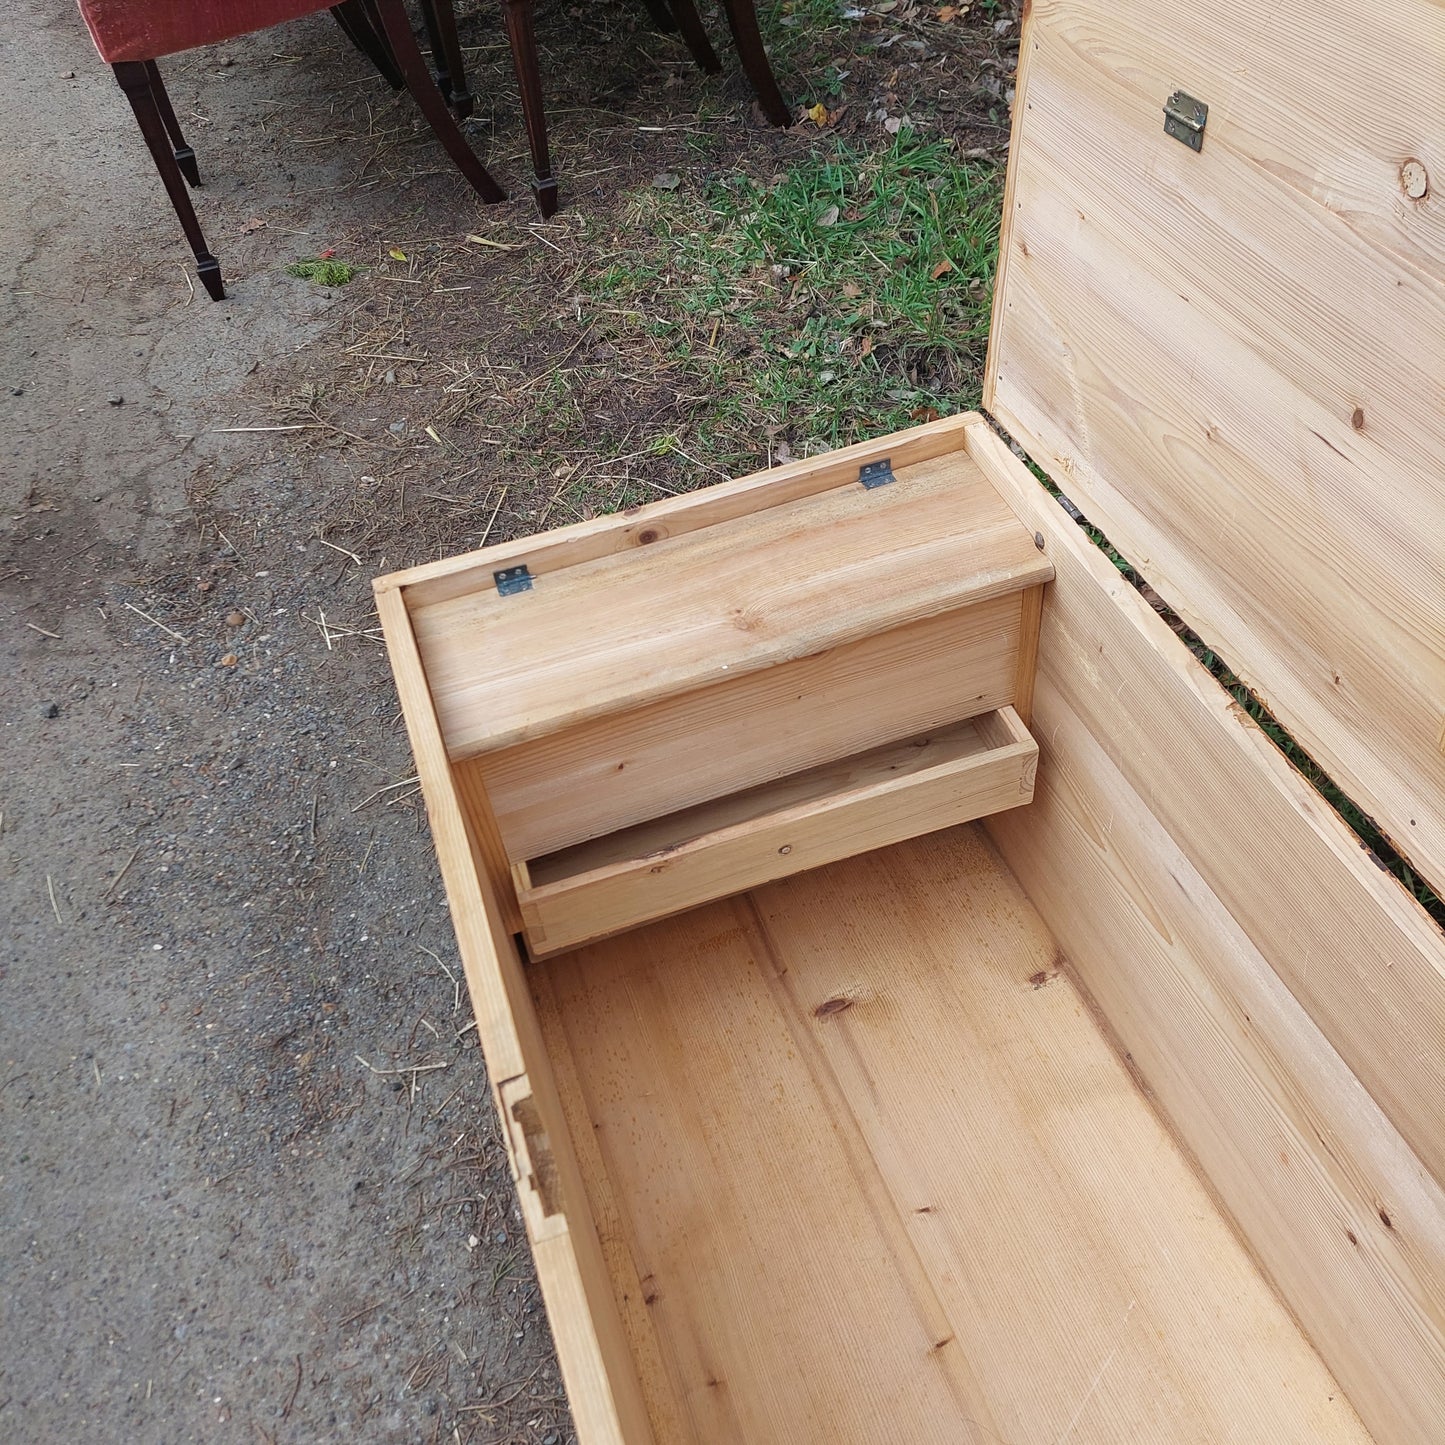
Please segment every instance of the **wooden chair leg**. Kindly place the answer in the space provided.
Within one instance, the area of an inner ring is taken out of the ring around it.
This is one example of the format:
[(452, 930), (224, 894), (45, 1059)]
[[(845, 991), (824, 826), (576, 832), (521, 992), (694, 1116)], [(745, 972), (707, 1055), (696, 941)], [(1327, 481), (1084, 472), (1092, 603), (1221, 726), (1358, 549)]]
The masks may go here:
[(115, 63), (112, 70), (131, 105), (161, 177), (196, 259), (199, 278), (212, 299), (218, 301), (225, 295), (219, 264), (207, 247), (187, 190), (186, 182), (176, 158), (157, 97), (153, 88), (147, 66), (144, 62), (132, 61)]
[(467, 85), (463, 55), (458, 36), (454, 10), (451, 0), (420, 0), (425, 25), (431, 45), (438, 86), (459, 119), (473, 114), (474, 99)]
[(368, 0), (378, 18), (407, 86), (434, 132), (463, 175), (489, 204), (505, 200), (505, 194), (471, 149), (440, 92), (433, 83), (410, 27), (403, 0)]
[(711, 44), (693, 0), (671, 0), (672, 9), (676, 18), (677, 26), (695, 62), (704, 73), (715, 74), (721, 70), (721, 64)]
[(367, 58), (393, 91), (404, 88), (404, 81), (383, 38), (375, 29), (358, 0), (344, 0), (331, 8), (331, 14), (356, 49)]
[(559, 203), (558, 185), (552, 171), (533, 19), (532, 0), (503, 0), (503, 8), (514, 66), (518, 82), (525, 126), (535, 175), (533, 188), (541, 215), (547, 219), (556, 213)]
[(721, 0), (744, 70), (750, 81), (766, 117), (775, 126), (785, 126), (791, 123), (791, 114), (778, 89), (759, 31), (753, 0)]
[(186, 143), (167, 93), (156, 62), (152, 60), (144, 62), (148, 82), (158, 110), (172, 146), (174, 158), (182, 174), (190, 186), (198, 188), (201, 184), (194, 150)]
[(644, 0), (644, 4), (654, 25), (659, 31), (671, 33), (678, 29), (677, 21), (666, 0)]

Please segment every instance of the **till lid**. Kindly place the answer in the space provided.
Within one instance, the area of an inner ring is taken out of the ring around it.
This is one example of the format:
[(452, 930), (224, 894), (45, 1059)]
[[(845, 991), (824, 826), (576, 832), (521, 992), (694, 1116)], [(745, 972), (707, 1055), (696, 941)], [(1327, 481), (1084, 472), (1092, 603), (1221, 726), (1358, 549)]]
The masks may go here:
[(1001, 267), (984, 403), (1178, 612), (1261, 696), (1277, 717), (1436, 885), (1445, 889), (1445, 8), (1434, 0), (1172, 3), (1154, 0), (1035, 0), (1023, 36)]

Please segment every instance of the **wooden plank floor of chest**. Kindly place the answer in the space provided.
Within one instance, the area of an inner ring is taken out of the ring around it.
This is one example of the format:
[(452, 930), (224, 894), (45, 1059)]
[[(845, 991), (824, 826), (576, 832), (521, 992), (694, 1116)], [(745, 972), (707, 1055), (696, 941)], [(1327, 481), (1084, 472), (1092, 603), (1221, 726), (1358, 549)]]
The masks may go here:
[[(531, 1243), (582, 1445), (1179, 1442), (1440, 1442), (1445, 1411), (1445, 944), (1434, 921), (1358, 840), (981, 415), (971, 415), (378, 581), (377, 595)], [(1272, 9), (1034, 2), (1026, 23), (985, 404), (1184, 620), (1222, 653), (1419, 872), (1445, 887), (1445, 226), (1434, 180), (1445, 177), (1445, 12), (1421, 0)]]

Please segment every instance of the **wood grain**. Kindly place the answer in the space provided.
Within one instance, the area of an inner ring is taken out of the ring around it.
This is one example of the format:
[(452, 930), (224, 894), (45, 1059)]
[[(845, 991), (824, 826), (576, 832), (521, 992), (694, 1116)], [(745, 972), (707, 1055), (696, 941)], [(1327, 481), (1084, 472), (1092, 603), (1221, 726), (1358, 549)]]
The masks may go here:
[(644, 1389), (677, 1445), (879, 1445), (1060, 1445), (1166, 1440), (1176, 1445), (1316, 1445), (1367, 1439), (1340, 1391), (1255, 1270), (1077, 996), (1028, 900), (972, 827), (853, 859), (536, 966), (554, 1050), (567, 1049), (568, 1110), (597, 1140), (587, 1187), (606, 1185), (623, 1290), (641, 1289), (651, 1324)]
[(622, 1326), (555, 1081), (515, 943), (507, 932), (488, 877), (482, 845), (460, 809), (402, 593), (384, 588), (377, 591), (378, 610), (423, 792), (488, 1072), (522, 1212), (574, 1417), (587, 1445), (650, 1445), (653, 1437), (627, 1338)]
[(535, 575), (637, 548), (855, 482), (861, 465), (887, 456), (896, 467), (909, 466), (959, 449), (965, 427), (977, 416), (971, 413), (947, 418), (736, 479), (723, 481), (639, 507), (397, 572), (378, 580), (377, 587), (405, 589), (413, 608), (491, 587), (494, 570), (525, 564)]
[(820, 652), (942, 612), (987, 601), (1049, 580), (1048, 564), (969, 459), (960, 452), (902, 469), (894, 483), (871, 491), (853, 484), (638, 549), (542, 575), (530, 592), (504, 598), (493, 589), (423, 606), (411, 613), (432, 699), (452, 757), (511, 745), (596, 718)]
[(499, 753), (484, 754), (456, 765), (457, 778), (483, 781), (510, 860), (526, 860), (834, 759), (1010, 704), (1019, 683), (1020, 599), (1016, 594), (965, 608), (617, 716), (605, 717)]
[(1040, 784), (1026, 820), (995, 819), (990, 831), (1150, 1089), (1279, 1290), (1380, 1441), (1432, 1442), (1445, 1415), (1445, 1140), (1445, 940), (1398, 885), (1372, 864), (1340, 821), (994, 435), (980, 430), (969, 442), (1029, 526), (1042, 530), (1056, 570), (1041, 629), (1033, 730), (1041, 743)]
[[(1445, 23), (1436, 0), (1386, 0), (1369, 8), (1328, 0), (1261, 7), (1242, 0), (1183, 8), (1166, 0), (1038, 0), (1031, 8), (1010, 171), (1010, 207), (985, 402), (1112, 542), (1258, 693), (1293, 734), (1438, 888), (1445, 888), (1445, 424)], [(1162, 100), (1179, 86), (1211, 105), (1201, 154), (1163, 135)], [(1402, 189), (1401, 166), (1413, 157), (1435, 179), (1423, 199)]]
[(1005, 710), (819, 768), (592, 841), (518, 868), (517, 894), (531, 951), (539, 958), (803, 870), (1030, 801), (1038, 748), (1011, 709)]

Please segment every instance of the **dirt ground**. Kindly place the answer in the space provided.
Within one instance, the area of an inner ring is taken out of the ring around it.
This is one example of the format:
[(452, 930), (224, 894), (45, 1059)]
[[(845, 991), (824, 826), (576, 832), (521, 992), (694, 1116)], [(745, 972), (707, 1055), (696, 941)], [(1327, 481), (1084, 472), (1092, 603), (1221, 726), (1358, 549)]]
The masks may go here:
[[(124, 101), (65, 0), (18, 0), (0, 23), (0, 308), (0, 657), (0, 1437), (8, 1441), (565, 1442), (573, 1436), (485, 1085), (440, 883), (369, 598), (374, 574), (567, 518), (545, 430), (529, 430), (537, 384), (583, 348), (599, 370), (591, 414), (611, 447), (640, 446), (642, 483), (678, 465), (644, 443), (695, 404), (659, 371), (630, 375), (591, 334), (571, 282), (600, 246), (627, 247), (630, 196), (658, 175), (733, 162), (765, 172), (817, 142), (816, 127), (775, 134), (761, 125), (727, 51), (722, 78), (698, 78), (677, 42), (642, 31), (640, 6), (545, 7), (539, 21), (567, 209), (548, 227), (536, 223), (498, 17), (467, 9), (463, 28), (480, 86), (477, 144), (518, 200), (488, 211), (460, 184), (405, 98), (387, 91), (324, 15), (168, 64), (171, 91), (207, 179), (198, 207), (231, 293), (214, 306), (189, 282), (190, 261)], [(938, 49), (904, 37), (896, 58), (871, 58), (876, 86), (853, 103), (853, 120), (879, 116), (878, 94), (980, 147), (999, 145), (1002, 65), (941, 86)], [(366, 266), (357, 282), (330, 291), (286, 275), (286, 263), (329, 248)], [(779, 66), (801, 115), (815, 53)]]

